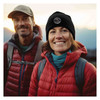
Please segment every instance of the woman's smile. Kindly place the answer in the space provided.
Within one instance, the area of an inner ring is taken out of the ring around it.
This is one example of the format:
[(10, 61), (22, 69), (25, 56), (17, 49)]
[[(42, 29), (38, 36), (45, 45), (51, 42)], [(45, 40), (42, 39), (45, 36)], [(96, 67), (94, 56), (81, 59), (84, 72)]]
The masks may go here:
[(52, 29), (49, 31), (49, 42), (50, 46), (54, 52), (55, 53), (57, 54), (58, 53), (64, 52), (68, 50), (71, 46), (72, 42), (71, 44), (70, 34), (69, 30), (67, 28), (61, 27), (56, 27)]

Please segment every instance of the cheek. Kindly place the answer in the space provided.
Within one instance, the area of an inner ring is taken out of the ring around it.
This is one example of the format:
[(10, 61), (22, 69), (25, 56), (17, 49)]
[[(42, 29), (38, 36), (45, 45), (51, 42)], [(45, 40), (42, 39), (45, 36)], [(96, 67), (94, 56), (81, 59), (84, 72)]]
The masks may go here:
[(51, 41), (51, 36), (48, 32), (48, 40), (50, 44)]
[(54, 50), (53, 38), (51, 37), (52, 36), (48, 37), (49, 44), (51, 49)]
[(13, 22), (14, 26), (14, 28), (16, 31), (18, 27), (18, 23), (17, 22)]
[(33, 29), (34, 23), (30, 18), (29, 24), (31, 28), (32, 29)]
[(18, 25), (14, 24), (14, 29), (17, 30), (17, 26)]
[(68, 34), (64, 34), (64, 36), (62, 36), (66, 39), (64, 40), (69, 40), (70, 36), (70, 33), (66, 33)]
[(27, 24), (29, 28), (29, 29), (33, 31), (33, 23), (29, 23)]
[(33, 32), (33, 25), (31, 25), (31, 29)]
[(51, 39), (49, 37), (48, 40), (51, 48), (52, 44)]

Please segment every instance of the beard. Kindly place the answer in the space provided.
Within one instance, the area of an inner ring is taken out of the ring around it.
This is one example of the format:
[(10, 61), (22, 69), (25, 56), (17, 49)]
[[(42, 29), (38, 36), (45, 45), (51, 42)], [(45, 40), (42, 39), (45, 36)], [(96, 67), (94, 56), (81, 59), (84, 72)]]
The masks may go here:
[(20, 36), (24, 38), (29, 36), (31, 34), (29, 33), (25, 34), (20, 34)]
[(20, 36), (24, 38), (28, 37), (29, 36), (31, 32), (27, 31), (24, 30), (29, 30), (29, 27), (24, 25), (22, 25), (18, 27), (17, 28), (16, 30), (19, 35)]

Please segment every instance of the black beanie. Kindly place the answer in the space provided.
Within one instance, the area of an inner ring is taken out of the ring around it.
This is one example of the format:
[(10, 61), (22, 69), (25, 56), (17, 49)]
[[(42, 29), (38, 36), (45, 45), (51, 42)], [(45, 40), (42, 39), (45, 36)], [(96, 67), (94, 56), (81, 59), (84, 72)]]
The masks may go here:
[(75, 29), (72, 21), (70, 16), (58, 11), (56, 12), (54, 12), (49, 18), (46, 25), (46, 40), (48, 40), (48, 34), (49, 30), (55, 27), (58, 27), (59, 26), (67, 28), (72, 34), (72, 35), (75, 40)]

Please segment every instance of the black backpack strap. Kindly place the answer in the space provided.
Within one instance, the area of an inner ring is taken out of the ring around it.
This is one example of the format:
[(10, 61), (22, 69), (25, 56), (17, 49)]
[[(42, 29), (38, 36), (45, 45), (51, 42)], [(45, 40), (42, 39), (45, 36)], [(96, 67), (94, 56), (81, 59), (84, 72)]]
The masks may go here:
[(36, 55), (34, 61), (35, 63), (39, 61), (39, 59), (40, 61), (42, 57), (41, 56), (42, 50), (42, 46), (44, 42), (41, 40), (40, 41), (38, 44)]
[(40, 77), (42, 73), (46, 63), (46, 59), (44, 59), (40, 61), (38, 69), (38, 82), (40, 79)]
[(82, 90), (84, 83), (84, 71), (85, 65), (87, 61), (85, 59), (80, 57), (77, 62), (76, 64), (75, 71), (75, 75), (76, 83), (80, 91), (82, 91)]
[(7, 54), (8, 66), (8, 71), (10, 67), (11, 66), (12, 60), (13, 51), (14, 47), (12, 45), (8, 44)]

